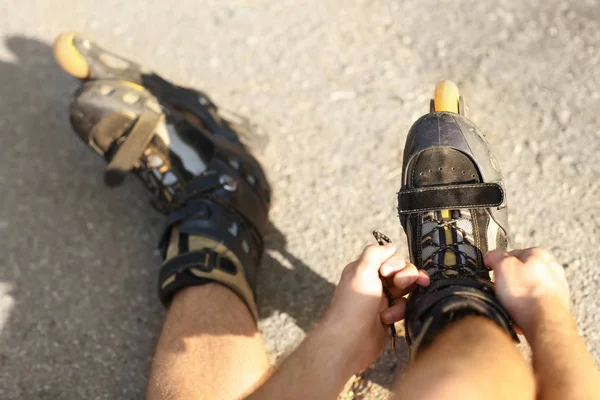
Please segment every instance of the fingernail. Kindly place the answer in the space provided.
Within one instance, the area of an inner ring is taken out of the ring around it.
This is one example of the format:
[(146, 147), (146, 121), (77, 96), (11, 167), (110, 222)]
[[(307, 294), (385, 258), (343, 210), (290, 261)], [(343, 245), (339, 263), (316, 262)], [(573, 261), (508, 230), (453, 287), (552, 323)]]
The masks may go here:
[(421, 277), (421, 281), (425, 279), (426, 281), (425, 285), (423, 282), (422, 282), (418, 284), (425, 287), (430, 285), (430, 278), (427, 272), (423, 270), (420, 270), (419, 273), (419, 277)]

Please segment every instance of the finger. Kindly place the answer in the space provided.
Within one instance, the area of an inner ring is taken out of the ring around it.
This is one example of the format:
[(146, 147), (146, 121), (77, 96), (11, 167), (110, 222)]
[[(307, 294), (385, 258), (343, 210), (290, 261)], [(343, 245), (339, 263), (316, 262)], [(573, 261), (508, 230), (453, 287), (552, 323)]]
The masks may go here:
[(509, 252), (507, 254), (511, 255), (520, 259), (525, 256), (528, 251), (532, 249), (529, 248), (527, 249), (516, 249)]
[(417, 286), (416, 283), (401, 289), (400, 288), (392, 287), (390, 289), (390, 293), (394, 299), (399, 299), (415, 290)]
[(404, 269), (395, 274), (393, 278), (393, 285), (397, 288), (403, 290), (416, 283), (417, 279), (419, 276), (419, 272), (417, 268), (412, 264), (407, 264)]
[(419, 275), (417, 279), (416, 283), (421, 286), (426, 287), (430, 285), (430, 278), (427, 272), (423, 270), (419, 270)]
[[(395, 276), (385, 279), (388, 283), (388, 287), (390, 288), (390, 292), (394, 298), (398, 298), (406, 295), (410, 293), (415, 289), (417, 285), (424, 287), (430, 286), (430, 279), (428, 274), (423, 270), (418, 270), (416, 278), (413, 283), (411, 278), (408, 281), (402, 282), (398, 285), (394, 283)], [(407, 263), (405, 268), (409, 270), (408, 274), (411, 275), (413, 274), (412, 268), (416, 268), (413, 264)], [(404, 277), (402, 275), (406, 272), (401, 272), (398, 276), (397, 280), (404, 280)]]
[(382, 323), (388, 325), (393, 324), (404, 319), (405, 315), (407, 300), (403, 298), (399, 298), (393, 306), (386, 309), (380, 313)]
[(408, 264), (397, 252), (393, 256), (383, 263), (379, 271), (382, 277), (387, 278), (391, 277), (391, 276), (405, 268)]
[(495, 249), (487, 253), (484, 257), (484, 264), (489, 268), (493, 270), (497, 269), (501, 264), (507, 265), (508, 264), (513, 264), (515, 265), (521, 262), (517, 257), (503, 250), (499, 249)]
[(370, 245), (365, 248), (358, 261), (358, 269), (373, 269), (377, 272), (382, 264), (391, 257), (393, 256), (396, 250), (392, 245), (387, 245), (383, 246), (377, 245)]
[(510, 256), (509, 255), (506, 251), (505, 251), (501, 249), (496, 249), (486, 253), (484, 257), (484, 263), (488, 268), (492, 269), (496, 266), (504, 259)]
[(531, 247), (533, 248), (521, 249), (517, 249), (508, 253), (515, 257), (524, 262), (531, 258), (536, 258), (541, 259), (547, 262), (551, 262), (555, 260), (551, 253), (544, 249), (537, 247)]

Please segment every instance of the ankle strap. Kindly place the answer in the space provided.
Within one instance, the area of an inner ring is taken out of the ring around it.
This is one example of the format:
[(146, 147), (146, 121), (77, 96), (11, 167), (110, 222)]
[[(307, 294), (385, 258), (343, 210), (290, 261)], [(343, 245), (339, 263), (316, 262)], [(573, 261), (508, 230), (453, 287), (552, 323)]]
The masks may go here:
[(504, 191), (501, 185), (494, 183), (476, 183), (459, 185), (426, 187), (413, 189), (406, 189), (399, 192), (398, 197), (398, 210), (400, 214), (407, 214), (426, 211), (449, 209), (474, 208), (483, 208), (499, 206), (504, 202)]

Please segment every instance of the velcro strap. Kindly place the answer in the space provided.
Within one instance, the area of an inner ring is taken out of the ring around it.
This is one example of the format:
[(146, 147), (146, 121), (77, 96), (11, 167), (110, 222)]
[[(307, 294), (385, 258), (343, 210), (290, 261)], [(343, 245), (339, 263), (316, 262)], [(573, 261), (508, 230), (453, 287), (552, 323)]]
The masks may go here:
[(243, 265), (231, 258), (236, 258), (227, 247), (220, 242), (207, 238), (198, 237), (200, 240), (206, 243), (206, 248), (178, 255), (164, 262), (159, 273), (159, 296), (163, 304), (167, 307), (175, 293), (188, 286), (197, 286), (212, 282), (220, 283), (235, 292), (248, 307), (254, 318), (258, 320), (257, 307), (254, 292), (245, 274)]
[(148, 111), (146, 111), (138, 117), (131, 131), (124, 142), (120, 146), (108, 165), (104, 177), (105, 183), (109, 186), (116, 186), (122, 183), (126, 174), (131, 171), (139, 160), (154, 134), (156, 127), (163, 120), (163, 115)]
[(475, 208), (481, 208), (498, 206), (502, 204), (504, 200), (504, 190), (499, 184), (493, 183), (479, 183), (475, 184), (470, 184), (429, 187), (401, 190), (398, 195), (398, 209), (400, 214), (408, 214), (418, 212), (448, 209)]

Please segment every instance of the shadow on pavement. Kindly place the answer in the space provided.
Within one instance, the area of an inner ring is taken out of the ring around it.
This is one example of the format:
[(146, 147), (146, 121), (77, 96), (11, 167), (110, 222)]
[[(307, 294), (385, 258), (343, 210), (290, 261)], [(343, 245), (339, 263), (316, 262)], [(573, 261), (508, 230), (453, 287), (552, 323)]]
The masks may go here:
[(68, 101), (78, 84), (55, 64), (49, 44), (22, 36), (3, 38), (8, 55), (0, 60), (0, 123), (2, 143), (0, 147), (0, 186), (2, 190), (0, 213), (0, 312), (0, 383), (3, 398), (96, 398), (101, 395), (113, 398), (133, 398), (143, 391), (148, 362), (163, 311), (156, 300), (156, 270), (160, 259), (153, 250), (164, 219), (152, 211), (144, 188), (133, 179), (121, 189), (109, 190), (103, 186), (101, 177), (103, 161), (94, 155), (74, 135), (68, 123)]
[[(103, 161), (78, 140), (69, 126), (67, 113), (69, 97), (79, 84), (53, 62), (50, 44), (20, 36), (5, 37), (5, 45), (13, 58), (0, 61), (0, 123), (2, 143), (0, 147), (0, 186), (3, 190), (0, 211), (0, 361), (0, 385), (3, 389), (3, 398), (96, 398), (102, 394), (112, 398), (138, 398), (143, 393), (150, 359), (163, 312), (156, 295), (156, 275), (161, 261), (155, 247), (165, 219), (151, 208), (145, 188), (134, 178), (118, 189), (107, 189), (102, 182)], [(266, 238), (267, 248), (260, 277), (265, 280), (266, 293), (259, 293), (260, 314), (264, 317), (276, 311), (288, 313), (307, 332), (325, 309), (335, 287), (287, 250), (285, 236), (272, 224)], [(364, 378), (390, 387), (385, 381), (397, 362), (387, 354)]]
[(287, 248), (287, 241), (283, 233), (270, 223), (265, 239), (267, 251), (263, 257), (262, 266), (259, 276), (260, 281), (270, 288), (266, 293), (259, 293), (259, 302), (261, 317), (265, 317), (276, 311), (284, 312), (293, 318), (297, 324), (304, 332), (308, 332), (321, 316), (329, 303), (335, 289), (335, 286), (319, 275), (299, 258), (289, 252)]
[[(295, 322), (304, 332), (308, 332), (318, 320), (327, 307), (336, 287), (316, 273), (313, 269), (287, 250), (287, 242), (284, 234), (271, 224), (267, 232), (266, 239), (267, 252), (264, 257), (262, 269), (259, 278), (263, 284), (270, 289), (265, 292), (259, 292), (259, 304), (261, 317), (266, 317), (275, 311), (284, 312), (293, 318)], [(406, 367), (408, 360), (408, 348), (402, 337), (396, 339), (396, 349), (392, 350), (388, 342), (382, 355), (371, 366), (355, 376), (346, 387), (354, 393), (354, 398), (369, 398), (369, 391), (373, 382), (390, 390), (398, 372)], [(346, 332), (340, 332), (341, 336)]]

